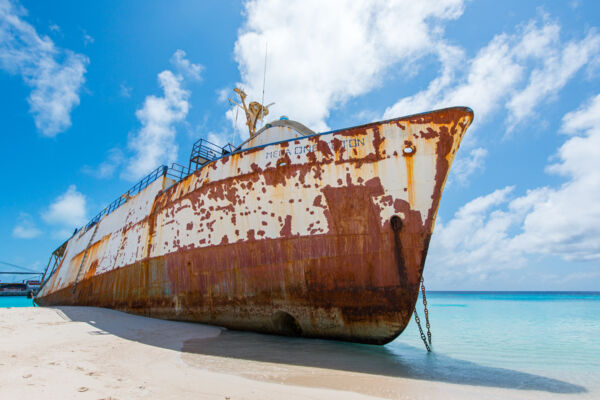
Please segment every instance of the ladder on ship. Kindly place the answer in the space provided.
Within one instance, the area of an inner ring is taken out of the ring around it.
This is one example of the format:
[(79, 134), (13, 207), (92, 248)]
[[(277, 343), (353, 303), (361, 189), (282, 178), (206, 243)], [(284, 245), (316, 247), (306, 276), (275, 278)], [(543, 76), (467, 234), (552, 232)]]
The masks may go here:
[(66, 248), (69, 241), (67, 240), (52, 253), (42, 276), (40, 288), (38, 289), (38, 293), (39, 293), (57, 270), (65, 254)]
[(94, 231), (93, 231), (85, 250), (84, 254), (81, 261), (80, 266), (76, 275), (74, 282), (72, 286), (72, 293), (74, 293), (77, 285), (79, 281), (81, 275), (89, 252), (90, 247), (93, 242), (95, 236), (98, 229), (99, 224), (97, 222), (95, 225)]

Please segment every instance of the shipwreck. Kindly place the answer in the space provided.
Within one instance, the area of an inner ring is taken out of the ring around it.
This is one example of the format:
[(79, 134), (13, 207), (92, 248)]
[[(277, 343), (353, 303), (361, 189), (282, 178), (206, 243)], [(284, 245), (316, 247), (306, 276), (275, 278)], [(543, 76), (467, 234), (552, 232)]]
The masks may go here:
[(381, 344), (391, 341), (403, 331), (412, 316), (418, 296), (427, 251), (444, 185), (460, 143), (474, 116), (467, 107), (455, 107), (317, 134), (302, 124), (285, 118), (273, 120), (256, 131), (257, 122), (268, 114), (268, 109), (255, 101), (246, 106), (245, 94), (238, 90), (251, 135), (242, 145), (221, 147), (200, 139), (193, 147), (188, 165), (160, 166), (77, 231), (52, 254), (35, 301), (39, 305), (78, 305), (106, 307), (151, 317), (213, 324), (233, 329)]

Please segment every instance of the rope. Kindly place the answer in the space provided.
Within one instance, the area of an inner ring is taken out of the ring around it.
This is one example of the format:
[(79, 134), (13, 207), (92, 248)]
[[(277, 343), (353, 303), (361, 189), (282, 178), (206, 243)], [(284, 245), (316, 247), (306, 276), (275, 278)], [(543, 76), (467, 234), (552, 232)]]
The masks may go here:
[(31, 270), (31, 269), (14, 264), (3, 261), (0, 261), (0, 264), (2, 264), (23, 270), (27, 272), (36, 273), (38, 272), (36, 272)]

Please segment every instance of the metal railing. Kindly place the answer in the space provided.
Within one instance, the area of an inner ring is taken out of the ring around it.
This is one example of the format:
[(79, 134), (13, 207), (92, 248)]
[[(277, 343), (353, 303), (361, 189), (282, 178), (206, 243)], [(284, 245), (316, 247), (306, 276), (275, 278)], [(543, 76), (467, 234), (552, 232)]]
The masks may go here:
[(143, 178), (127, 191), (112, 202), (95, 216), (83, 227), (86, 231), (100, 220), (104, 216), (109, 214), (128, 201), (132, 197), (136, 195), (143, 190), (161, 176), (166, 176), (168, 172), (168, 167), (164, 165), (160, 166)]
[(191, 172), (197, 170), (206, 164), (227, 154), (233, 153), (233, 145), (229, 144), (222, 147), (211, 142), (205, 139), (200, 139), (194, 143), (190, 157), (190, 160), (188, 168)]
[[(83, 230), (87, 231), (101, 220), (105, 216), (114, 211), (133, 197), (142, 191), (159, 178), (165, 176), (178, 182), (200, 169), (205, 165), (225, 155), (233, 152), (233, 146), (229, 144), (223, 147), (214, 144), (204, 139), (201, 139), (194, 143), (190, 158), (190, 162), (187, 167), (177, 163), (172, 163), (170, 167), (163, 165), (158, 167), (143, 178), (128, 190), (112, 202), (95, 216), (83, 227), (74, 231), (73, 236), (78, 232)], [(42, 277), (39, 292), (56, 271), (64, 254), (68, 240), (53, 252), (43, 273), (39, 273)]]
[(176, 163), (172, 163), (170, 167), (168, 169), (166, 176), (178, 182), (188, 176), (195, 171), (190, 170), (190, 168), (180, 164)]
[(193, 146), (188, 167), (177, 163), (172, 163), (170, 167), (162, 165), (155, 169), (120, 196), (112, 202), (95, 216), (83, 227), (79, 230), (75, 230), (74, 234), (81, 230), (88, 230), (97, 223), (105, 216), (111, 213), (147, 187), (161, 176), (168, 177), (178, 182), (201, 168), (208, 163), (217, 159), (233, 151), (233, 147), (229, 144), (223, 147), (219, 146), (204, 139), (199, 139)]

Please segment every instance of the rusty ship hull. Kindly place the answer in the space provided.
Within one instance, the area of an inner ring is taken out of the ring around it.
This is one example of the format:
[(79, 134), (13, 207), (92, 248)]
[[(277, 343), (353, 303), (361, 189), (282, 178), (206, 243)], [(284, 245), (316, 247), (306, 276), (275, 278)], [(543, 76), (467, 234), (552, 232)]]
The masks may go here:
[(457, 107), (325, 133), (303, 136), (273, 143), (249, 142), (247, 147), (214, 160), (176, 183), (165, 175), (94, 224), (78, 232), (62, 246), (55, 258), (56, 265), (45, 281), (35, 300), (40, 306), (77, 305), (106, 307), (146, 316), (219, 325), (234, 329), (381, 344), (391, 341), (404, 330), (414, 310), (429, 243), (442, 191), (459, 144), (474, 115), (469, 108)]

